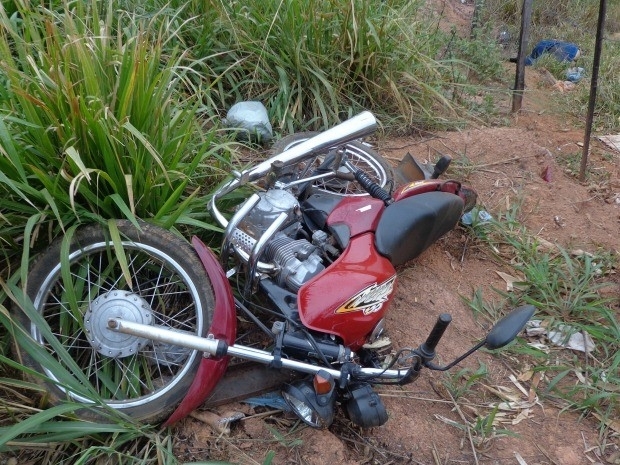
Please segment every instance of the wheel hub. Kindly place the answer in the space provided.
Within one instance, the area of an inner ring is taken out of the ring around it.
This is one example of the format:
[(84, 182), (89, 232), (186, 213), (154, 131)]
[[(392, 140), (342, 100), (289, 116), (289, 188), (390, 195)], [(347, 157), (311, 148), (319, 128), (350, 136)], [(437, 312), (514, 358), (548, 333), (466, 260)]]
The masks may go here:
[(123, 291), (111, 291), (97, 297), (90, 305), (84, 316), (84, 327), (90, 344), (96, 351), (105, 356), (115, 358), (122, 358), (135, 354), (147, 344), (148, 340), (140, 337), (112, 331), (108, 329), (108, 320), (112, 318), (118, 318), (129, 321), (148, 325), (152, 324), (153, 319), (151, 307), (145, 299), (136, 294)]

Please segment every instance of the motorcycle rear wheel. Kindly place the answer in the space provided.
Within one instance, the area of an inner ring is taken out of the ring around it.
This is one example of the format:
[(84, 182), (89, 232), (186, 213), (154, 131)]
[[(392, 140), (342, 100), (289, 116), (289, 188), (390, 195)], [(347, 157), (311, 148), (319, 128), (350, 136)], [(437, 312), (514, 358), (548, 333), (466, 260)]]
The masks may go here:
[[(393, 168), (384, 158), (368, 145), (358, 141), (351, 141), (346, 144), (346, 152), (347, 158), (352, 164), (365, 172), (371, 179), (382, 187), (394, 182), (394, 175)], [(359, 196), (368, 195), (357, 182), (338, 179), (331, 179), (326, 181), (315, 181), (314, 185), (316, 189), (340, 196)], [(318, 134), (318, 132), (307, 131), (293, 134), (286, 136), (274, 143), (271, 150), (273, 155), (277, 155), (302, 142)], [(317, 156), (314, 161), (314, 167), (318, 166), (326, 158), (327, 152)]]
[[(99, 226), (91, 226), (77, 232), (70, 244), (67, 270), (61, 240), (55, 243), (39, 257), (28, 275), (27, 293), (34, 305), (34, 309), (47, 323), (54, 338), (61, 342), (72, 360), (67, 360), (53, 348), (45, 334), (21, 309), (14, 309), (14, 314), (36, 342), (45, 348), (53, 358), (71, 373), (71, 363), (77, 366), (87, 380), (90, 389), (96, 391), (104, 403), (136, 420), (155, 423), (166, 418), (187, 393), (201, 360), (201, 353), (168, 344), (154, 343), (145, 339), (112, 332), (107, 329), (107, 319), (116, 316), (206, 337), (212, 320), (214, 298), (208, 277), (199, 259), (187, 242), (164, 229), (142, 222), (140, 231), (128, 221), (117, 221), (123, 252), (131, 278), (131, 284), (126, 281), (119, 258), (106, 230)], [(16, 347), (24, 363), (48, 378), (34, 377), (34, 381), (43, 385), (52, 404), (66, 398), (87, 405), (92, 403), (92, 399), (60, 384), (55, 372), (32, 358), (22, 347)], [(77, 415), (88, 420), (103, 421), (104, 417), (94, 409), (81, 409)]]

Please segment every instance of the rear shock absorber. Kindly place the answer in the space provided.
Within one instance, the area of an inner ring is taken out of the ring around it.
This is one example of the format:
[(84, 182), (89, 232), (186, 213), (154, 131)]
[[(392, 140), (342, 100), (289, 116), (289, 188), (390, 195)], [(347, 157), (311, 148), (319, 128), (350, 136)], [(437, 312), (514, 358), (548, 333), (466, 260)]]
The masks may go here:
[(373, 197), (383, 201), (386, 206), (390, 205), (394, 200), (390, 194), (370, 178), (365, 172), (351, 164), (349, 161), (345, 161), (344, 165), (351, 172), (358, 183)]

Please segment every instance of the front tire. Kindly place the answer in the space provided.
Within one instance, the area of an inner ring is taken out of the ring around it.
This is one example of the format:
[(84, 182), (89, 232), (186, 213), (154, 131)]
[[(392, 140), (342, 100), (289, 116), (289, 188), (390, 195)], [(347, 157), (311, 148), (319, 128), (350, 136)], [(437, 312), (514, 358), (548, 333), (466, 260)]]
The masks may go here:
[[(117, 250), (113, 246), (107, 230), (99, 226), (91, 226), (77, 232), (71, 241), (67, 258), (61, 258), (62, 241), (57, 241), (39, 258), (28, 275), (27, 294), (34, 304), (34, 309), (48, 324), (54, 337), (61, 342), (71, 359), (69, 364), (52, 346), (44, 334), (21, 309), (14, 309), (14, 314), (36, 342), (45, 348), (52, 357), (71, 372), (70, 364), (76, 365), (105, 404), (137, 420), (154, 423), (166, 418), (186, 394), (201, 361), (201, 353), (181, 347), (158, 343), (133, 336), (112, 332), (107, 329), (107, 319), (118, 315), (145, 324), (151, 324), (206, 337), (212, 320), (214, 297), (207, 275), (199, 259), (187, 242), (164, 229), (141, 222), (141, 231), (127, 221), (117, 221), (123, 252), (132, 282), (127, 282)], [(59, 384), (54, 370), (40, 364), (22, 348), (17, 347), (23, 362), (52, 381), (35, 380), (45, 386), (52, 405), (66, 398), (89, 405), (92, 400)], [(103, 420), (102, 416), (91, 409), (81, 409), (77, 415), (90, 420)]]

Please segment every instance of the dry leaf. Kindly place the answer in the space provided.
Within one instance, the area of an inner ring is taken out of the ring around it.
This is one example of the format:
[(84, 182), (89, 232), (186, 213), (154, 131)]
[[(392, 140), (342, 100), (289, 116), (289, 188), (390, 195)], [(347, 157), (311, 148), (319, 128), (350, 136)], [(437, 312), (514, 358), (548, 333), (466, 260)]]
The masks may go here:
[(578, 257), (587, 256), (591, 258), (595, 257), (594, 256), (593, 254), (585, 251), (581, 249), (576, 249), (571, 251), (571, 255), (575, 257)]
[(529, 342), (527, 345), (531, 347), (541, 351), (545, 353), (547, 353), (551, 350), (550, 349), (546, 344), (539, 342)]
[(546, 240), (541, 237), (537, 237), (537, 251), (542, 252), (553, 252), (557, 251), (557, 246), (549, 241)]
[(525, 382), (525, 381), (529, 381), (533, 376), (534, 375), (534, 371), (530, 369), (521, 373), (517, 376), (517, 380)]
[(223, 434), (227, 435), (230, 434), (230, 423), (239, 420), (245, 416), (242, 412), (230, 412), (223, 416), (221, 416), (215, 413), (207, 411), (195, 411), (190, 414), (190, 416), (203, 422), (210, 426), (213, 430), (219, 434)]
[(534, 319), (536, 320), (529, 320), (526, 325), (525, 332), (528, 337), (533, 337), (545, 335), (547, 334), (547, 330), (546, 326), (542, 320)]
[(391, 341), (389, 337), (385, 336), (386, 337), (382, 337), (371, 343), (364, 344), (363, 348), (374, 350), (382, 349), (391, 345)]
[(434, 414), (435, 418), (449, 425), (462, 429), (464, 427), (459, 422), (452, 420), (439, 414)]
[(519, 283), (524, 281), (524, 279), (522, 278), (515, 277), (506, 273), (500, 271), (496, 271), (496, 272), (506, 283), (507, 292), (508, 291), (513, 291), (515, 287), (519, 287), (520, 286), (515, 286), (515, 283)]
[(512, 421), (511, 425), (515, 425), (519, 423), (524, 420), (529, 418), (529, 414), (531, 410), (528, 408), (529, 409), (524, 409), (520, 412), (517, 415)]
[(602, 417), (601, 415), (595, 412), (592, 412), (593, 415), (607, 426), (615, 431), (615, 432), (620, 433), (620, 420), (614, 420), (607, 418)]
[(509, 378), (514, 385), (526, 396), (528, 396), (528, 391), (520, 384), (515, 376), (511, 374), (510, 376), (509, 374)]
[(519, 465), (528, 465), (527, 463), (518, 452), (514, 452), (515, 456), (516, 459)]
[(532, 379), (530, 390), (528, 396), (528, 400), (533, 402), (536, 398), (537, 400), (536, 390), (542, 378), (542, 374), (541, 372), (537, 372)]

